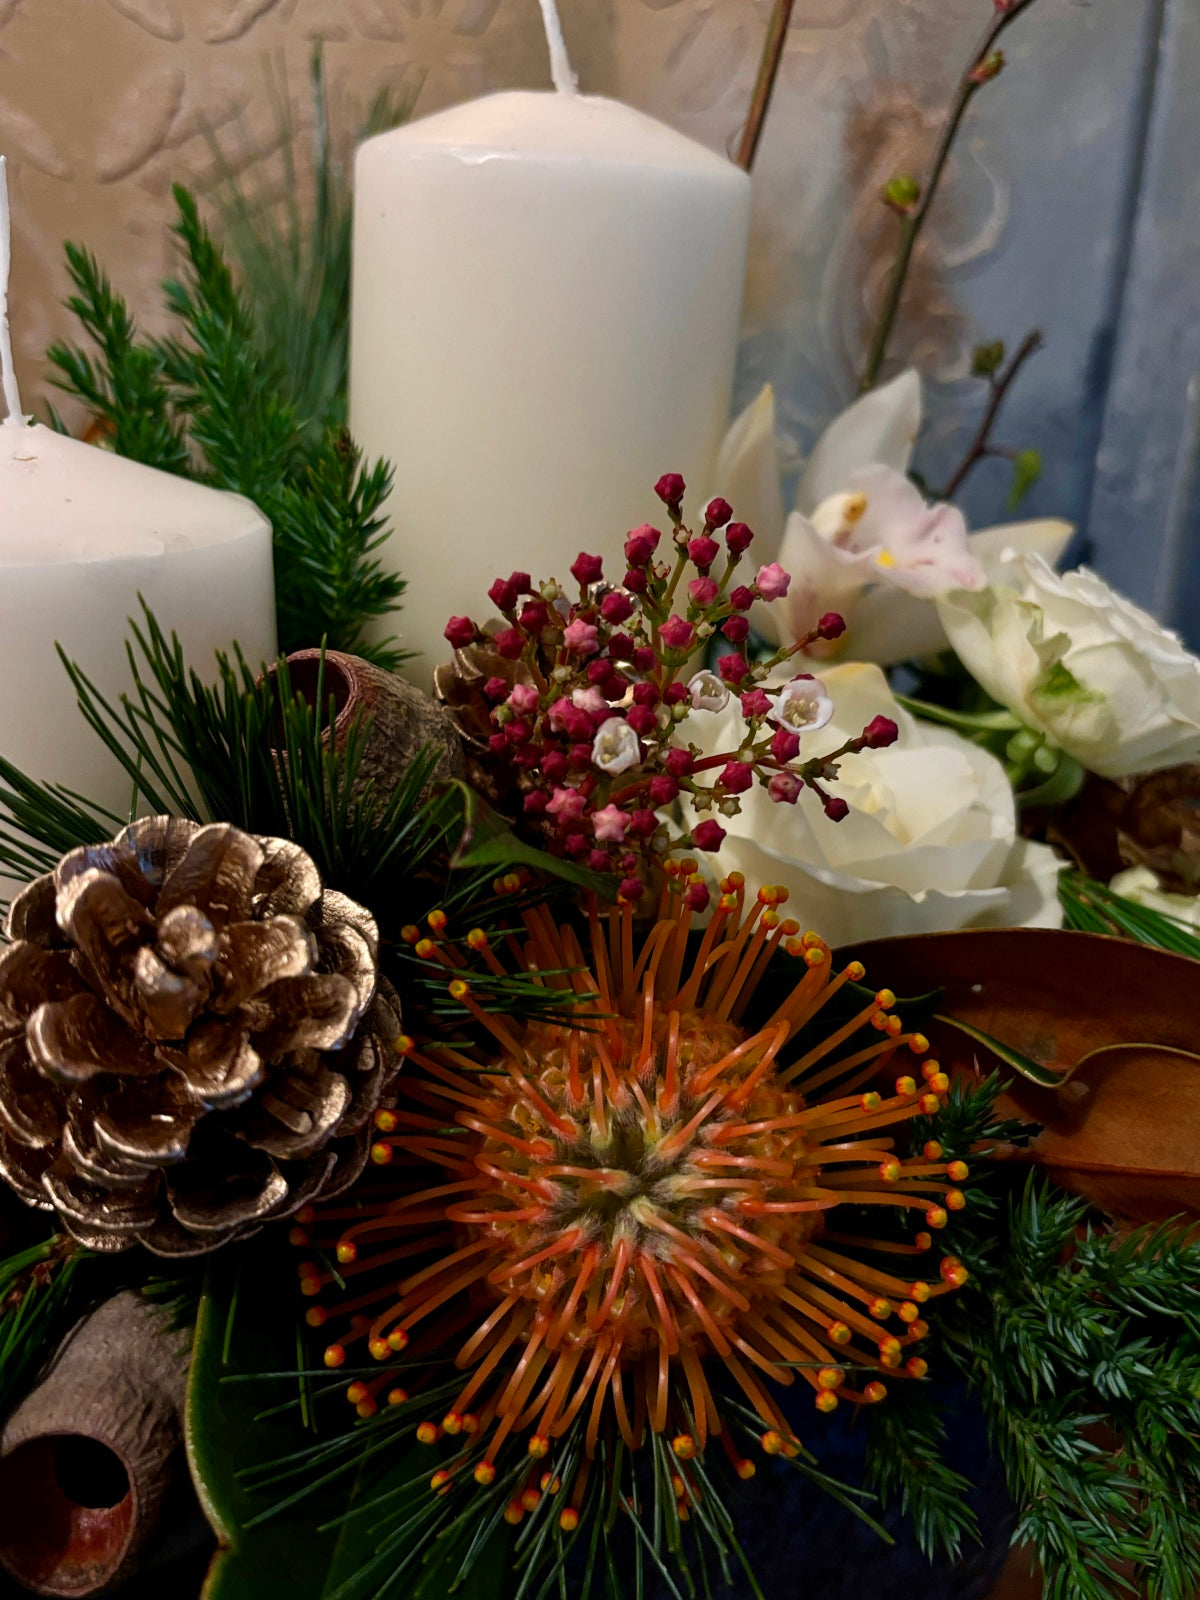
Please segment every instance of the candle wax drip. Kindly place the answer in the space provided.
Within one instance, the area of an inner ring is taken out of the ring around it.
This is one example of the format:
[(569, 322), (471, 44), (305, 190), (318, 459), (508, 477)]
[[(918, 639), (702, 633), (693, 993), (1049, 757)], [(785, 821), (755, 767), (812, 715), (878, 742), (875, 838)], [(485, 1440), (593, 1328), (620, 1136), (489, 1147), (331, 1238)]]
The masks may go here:
[(548, 43), (552, 77), (556, 90), (560, 93), (573, 96), (578, 94), (578, 81), (571, 68), (555, 0), (540, 0), (543, 19)]
[(25, 423), (14, 367), (8, 318), (8, 293), (11, 250), (6, 158), (0, 155), (0, 378), (6, 410), (5, 423), (20, 424)]

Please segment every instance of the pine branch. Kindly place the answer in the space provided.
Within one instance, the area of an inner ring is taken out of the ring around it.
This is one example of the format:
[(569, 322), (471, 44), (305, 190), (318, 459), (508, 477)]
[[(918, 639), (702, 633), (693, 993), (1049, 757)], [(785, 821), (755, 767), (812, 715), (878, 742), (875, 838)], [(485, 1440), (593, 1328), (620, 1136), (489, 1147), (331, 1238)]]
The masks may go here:
[(404, 658), (390, 642), (371, 644), (366, 634), (395, 608), (404, 590), (403, 580), (382, 568), (377, 553), (387, 531), (381, 508), (391, 482), (383, 463), (366, 467), (342, 429), (314, 428), (290, 398), (285, 366), (263, 339), (253, 305), (238, 288), (227, 260), (202, 222), (192, 194), (176, 186), (177, 235), (184, 258), (183, 276), (165, 285), (168, 306), (179, 324), (175, 335), (159, 342), (140, 339), (127, 306), (86, 251), (68, 246), (68, 261), (77, 292), (69, 303), (100, 350), (98, 360), (62, 343), (49, 351), (62, 388), (82, 401), (105, 426), (118, 452), (247, 496), (261, 508), (274, 529), (279, 637), (285, 653), (326, 639), (331, 646), (393, 668)]

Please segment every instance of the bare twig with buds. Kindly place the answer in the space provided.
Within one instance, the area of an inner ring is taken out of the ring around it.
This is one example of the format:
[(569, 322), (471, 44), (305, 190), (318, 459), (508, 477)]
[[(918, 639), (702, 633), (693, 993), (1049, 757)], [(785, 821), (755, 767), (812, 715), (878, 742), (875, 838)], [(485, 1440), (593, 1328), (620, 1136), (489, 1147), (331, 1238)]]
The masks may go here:
[(893, 180), (884, 191), (884, 201), (903, 218), (899, 246), (860, 381), (860, 392), (866, 392), (876, 384), (888, 349), (918, 237), (927, 218), (968, 105), (981, 86), (997, 77), (1004, 67), (1004, 56), (996, 47), (1001, 34), (1034, 0), (992, 0), (994, 14), (959, 84), (945, 121), (927, 178), (919, 184), (907, 177)]
[(783, 56), (786, 35), (794, 5), (794, 0), (776, 0), (764, 47), (747, 120), (735, 163), (748, 172), (753, 165)]
[(955, 495), (978, 463), (991, 456), (1012, 454), (991, 445), (991, 434), (1012, 384), (1026, 362), (1044, 346), (1042, 331), (1034, 329), (1024, 339), (1007, 366), (1003, 367), (1004, 350), (1002, 344), (981, 347), (976, 352), (974, 369), (977, 375), (987, 379), (990, 387), (990, 396), (980, 424), (963, 460), (941, 492), (941, 498), (950, 499)]

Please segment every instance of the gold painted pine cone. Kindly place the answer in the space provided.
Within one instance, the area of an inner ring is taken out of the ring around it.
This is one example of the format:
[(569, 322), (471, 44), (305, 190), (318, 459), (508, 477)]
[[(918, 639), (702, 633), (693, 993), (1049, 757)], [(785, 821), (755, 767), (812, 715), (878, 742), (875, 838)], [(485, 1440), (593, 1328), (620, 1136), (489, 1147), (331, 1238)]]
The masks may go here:
[(73, 850), (14, 899), (7, 926), (13, 944), (0, 955), (0, 1173), (26, 1203), (57, 1212), (72, 1236), (96, 1250), (117, 1251), (140, 1242), (161, 1256), (200, 1254), (354, 1182), (367, 1158), (373, 1113), (399, 1070), (397, 1000), (377, 974), (377, 929), (367, 910), (322, 886), (316, 866), (301, 848), (283, 839), (254, 837), (222, 823), (205, 826), (162, 816), (135, 822), (110, 843)]

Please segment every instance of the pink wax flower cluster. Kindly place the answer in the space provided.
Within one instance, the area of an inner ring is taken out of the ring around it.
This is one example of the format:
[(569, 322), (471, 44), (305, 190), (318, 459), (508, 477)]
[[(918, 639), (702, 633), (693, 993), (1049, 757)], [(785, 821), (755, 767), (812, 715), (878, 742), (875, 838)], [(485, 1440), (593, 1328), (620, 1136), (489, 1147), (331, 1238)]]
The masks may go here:
[[(880, 717), (861, 736), (822, 757), (805, 756), (804, 737), (827, 724), (833, 709), (820, 681), (806, 673), (778, 682), (780, 666), (818, 640), (836, 639), (845, 629), (841, 616), (827, 612), (801, 637), (762, 661), (746, 655), (750, 606), (787, 595), (790, 575), (774, 562), (756, 567), (746, 559), (755, 536), (722, 498), (710, 501), (698, 532), (683, 523), (684, 481), (669, 473), (655, 487), (672, 524), (669, 535), (647, 523), (627, 534), (624, 570), (606, 575), (600, 557), (582, 552), (571, 566), (571, 589), (552, 579), (535, 585), (524, 571), (496, 580), (488, 592), (502, 619), (484, 629), (469, 617), (451, 617), (444, 634), (457, 651), (479, 644), (512, 668), (487, 679), (482, 691), (491, 704), (487, 759), (518, 781), (525, 831), (553, 852), (617, 878), (620, 898), (635, 901), (645, 890), (653, 865), (677, 850), (717, 851), (726, 835), (716, 816), (737, 814), (741, 795), (758, 783), (779, 803), (794, 804), (806, 787), (817, 794), (832, 821), (847, 815), (847, 803), (825, 791), (841, 755), (894, 741), (896, 725)], [(688, 719), (724, 711), (733, 700), (741, 713), (733, 748), (708, 756), (688, 740)], [(689, 829), (672, 821), (674, 803), (685, 793), (702, 819)], [(699, 873), (691, 874), (687, 902), (698, 911), (706, 906), (709, 893)], [(702, 662), (719, 640), (726, 648), (709, 671)]]

